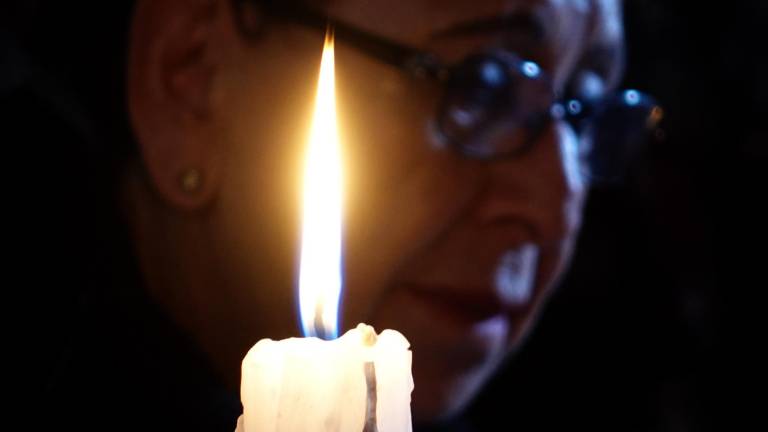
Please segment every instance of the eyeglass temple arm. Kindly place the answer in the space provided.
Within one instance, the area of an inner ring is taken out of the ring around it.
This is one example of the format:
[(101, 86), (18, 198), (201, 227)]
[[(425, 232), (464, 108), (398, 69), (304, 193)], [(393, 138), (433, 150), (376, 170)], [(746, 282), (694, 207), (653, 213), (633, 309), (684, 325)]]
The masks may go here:
[(427, 52), (372, 34), (351, 26), (341, 21), (331, 18), (305, 7), (301, 7), (291, 2), (276, 0), (278, 1), (265, 1), (260, 5), (268, 15), (324, 31), (329, 25), (333, 28), (336, 37), (386, 64), (403, 69), (417, 76), (440, 79), (445, 76), (445, 67), (438, 62), (434, 56)]

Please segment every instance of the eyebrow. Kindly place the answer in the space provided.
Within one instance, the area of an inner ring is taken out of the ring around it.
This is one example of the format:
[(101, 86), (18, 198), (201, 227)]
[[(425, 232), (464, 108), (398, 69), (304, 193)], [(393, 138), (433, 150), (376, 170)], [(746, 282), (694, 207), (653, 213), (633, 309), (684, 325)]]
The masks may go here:
[[(337, 38), (346, 42), (390, 65), (411, 70), (419, 75), (439, 78), (444, 75), (445, 67), (430, 52), (375, 34), (369, 33), (344, 22), (311, 9), (299, 8), (292, 4), (274, 4), (270, 2), (267, 10), (270, 14), (281, 17), (319, 29), (327, 29), (332, 28)], [(546, 34), (546, 27), (539, 17), (531, 13), (517, 12), (510, 14), (476, 19), (459, 23), (433, 33), (432, 38), (466, 37), (494, 33), (508, 33), (523, 34), (535, 43), (544, 42)]]
[(540, 18), (533, 14), (526, 12), (517, 12), (499, 16), (486, 17), (458, 23), (433, 33), (433, 38), (447, 38), (479, 36), (493, 34), (512, 32), (525, 34), (537, 42), (543, 42), (546, 38), (546, 27)]

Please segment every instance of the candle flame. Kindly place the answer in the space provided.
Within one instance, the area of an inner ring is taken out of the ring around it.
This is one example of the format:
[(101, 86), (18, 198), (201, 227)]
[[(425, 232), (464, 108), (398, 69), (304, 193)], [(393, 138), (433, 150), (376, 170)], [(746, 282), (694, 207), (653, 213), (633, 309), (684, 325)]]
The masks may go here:
[(342, 284), (341, 249), (342, 173), (340, 145), (337, 126), (335, 92), (334, 43), (333, 33), (330, 28), (326, 35), (321, 64), (313, 117), (305, 163), (303, 190), (303, 221), (299, 281), (299, 299), (302, 328), (305, 335), (330, 339), (338, 336), (338, 310)]

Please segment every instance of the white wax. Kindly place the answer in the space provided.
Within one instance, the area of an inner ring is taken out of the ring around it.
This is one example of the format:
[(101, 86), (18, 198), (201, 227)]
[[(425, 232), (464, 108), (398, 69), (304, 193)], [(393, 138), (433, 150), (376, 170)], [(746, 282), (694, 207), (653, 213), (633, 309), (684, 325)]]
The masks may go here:
[(324, 341), (317, 338), (293, 338), (280, 341), (265, 339), (258, 342), (247, 354), (242, 365), (241, 398), (244, 410), (237, 427), (237, 432), (290, 432), (295, 431), (362, 432), (366, 418), (367, 389), (364, 364), (371, 361), (375, 364), (377, 406), (376, 411), (378, 432), (406, 432), (412, 430), (410, 406), (410, 396), (414, 386), (411, 371), (411, 353), (408, 342), (402, 334), (393, 330), (384, 330), (373, 345), (365, 344), (367, 326), (361, 325), (333, 341)]

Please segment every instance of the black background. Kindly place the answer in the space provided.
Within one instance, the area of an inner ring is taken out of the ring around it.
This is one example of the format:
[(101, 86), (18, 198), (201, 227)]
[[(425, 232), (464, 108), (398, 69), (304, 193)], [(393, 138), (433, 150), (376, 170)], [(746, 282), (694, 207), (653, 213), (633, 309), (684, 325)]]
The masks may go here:
[[(621, 186), (592, 191), (577, 255), (559, 293), (553, 298), (527, 343), (471, 408), (465, 420), (451, 427), (458, 430), (559, 430), (680, 431), (732, 430), (737, 414), (725, 414), (723, 399), (733, 398), (732, 371), (723, 359), (740, 355), (726, 347), (742, 329), (727, 325), (726, 313), (735, 309), (732, 299), (760, 287), (745, 268), (760, 268), (762, 253), (742, 260), (739, 248), (721, 242), (741, 239), (759, 245), (761, 227), (766, 219), (758, 209), (765, 197), (763, 187), (768, 159), (768, 131), (765, 102), (768, 96), (765, 41), (766, 1), (701, 2), (628, 0), (625, 5), (628, 57), (625, 85), (654, 94), (665, 108), (664, 139), (650, 147)], [(21, 315), (13, 329), (23, 342), (14, 358), (35, 370), (21, 375), (22, 387), (18, 401), (35, 411), (50, 403), (33, 395), (43, 390), (52, 368), (44, 353), (65, 348), (79, 300), (67, 294), (65, 280), (80, 278), (79, 246), (89, 251), (114, 227), (101, 220), (92, 201), (69, 193), (74, 188), (104, 193), (109, 187), (92, 183), (67, 167), (75, 157), (50, 139), (66, 141), (67, 137), (45, 135), (32, 124), (11, 123), (12, 114), (20, 109), (12, 88), (24, 70), (15, 53), (17, 34), (30, 34), (25, 22), (36, 2), (12, 2), (2, 16), (2, 118), (4, 163), (13, 177), (6, 184), (6, 215), (10, 215), (6, 248), (13, 255), (6, 291), (21, 291), (22, 299), (7, 301)], [(32, 36), (38, 49), (62, 57), (55, 33)], [(726, 273), (723, 254), (741, 263), (737, 269)], [(31, 134), (22, 147), (11, 148), (18, 134)], [(91, 49), (107, 45), (110, 41), (92, 41)], [(89, 225), (91, 231), (61, 229)], [(36, 112), (40, 119), (61, 114)], [(51, 32), (68, 28), (60, 23)]]
[(750, 339), (745, 333), (757, 329), (755, 308), (746, 308), (743, 303), (756, 302), (766, 285), (760, 271), (765, 253), (758, 250), (764, 239), (768, 130), (768, 69), (766, 65), (766, 2), (692, 2), (649, 0), (631, 0), (624, 3), (629, 60), (624, 84), (654, 94), (666, 109), (665, 140), (652, 146), (624, 186), (610, 190), (594, 190), (588, 204), (580, 245), (570, 273), (559, 294), (554, 297), (528, 343), (471, 410), (471, 423), (481, 430), (508, 430), (499, 426), (508, 420), (518, 430), (564, 430), (678, 431), (741, 430), (747, 420), (749, 387), (759, 391), (742, 346), (760, 342), (763, 338)]

